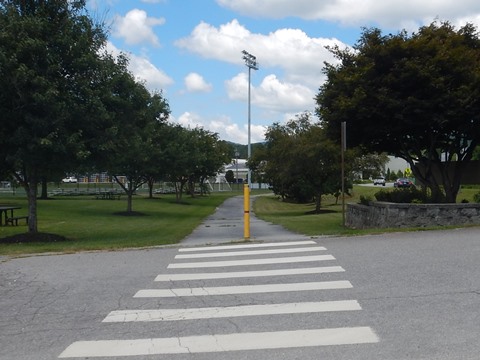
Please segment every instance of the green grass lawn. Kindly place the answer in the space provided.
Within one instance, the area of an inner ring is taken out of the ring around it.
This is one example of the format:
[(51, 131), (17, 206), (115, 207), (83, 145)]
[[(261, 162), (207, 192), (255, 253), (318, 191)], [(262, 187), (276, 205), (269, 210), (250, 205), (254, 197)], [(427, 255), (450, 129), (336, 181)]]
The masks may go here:
[[(370, 229), (360, 230), (344, 228), (342, 225), (342, 209), (341, 198), (337, 200), (332, 196), (326, 196), (322, 198), (322, 210), (320, 214), (312, 214), (315, 204), (299, 204), (284, 202), (277, 197), (273, 196), (261, 196), (256, 199), (254, 205), (254, 211), (257, 217), (270, 222), (281, 225), (290, 230), (299, 233), (312, 236), (329, 235), (357, 235), (379, 233), (383, 233), (391, 231), (400, 231), (419, 230), (417, 229)], [(346, 196), (345, 203), (358, 203), (362, 195), (375, 201), (374, 194), (380, 190), (393, 188), (387, 188), (355, 185), (352, 192), (351, 196)], [(473, 203), (474, 194), (479, 192), (479, 188), (462, 188), (457, 198), (460, 202), (463, 198)]]
[[(38, 231), (44, 233), (51, 233), (65, 236), (68, 240), (64, 242), (48, 243), (13, 244), (0, 244), (0, 254), (9, 254), (34, 253), (55, 251), (70, 252), (85, 250), (112, 249), (135, 247), (144, 247), (177, 243), (191, 232), (227, 198), (239, 194), (236, 192), (224, 192), (193, 198), (185, 196), (181, 204), (176, 204), (174, 195), (165, 195), (151, 199), (144, 196), (135, 196), (133, 200), (133, 211), (141, 215), (133, 216), (118, 215), (126, 210), (126, 198), (119, 200), (96, 200), (91, 196), (57, 197), (47, 200), (38, 200)], [(15, 211), (15, 215), (22, 215), (27, 213), (27, 202), (25, 198), (20, 196), (0, 198), (0, 202), (4, 204), (18, 204), (23, 208)], [(26, 232), (27, 227), (22, 220), (20, 226), (14, 226), (0, 227), (0, 238)]]

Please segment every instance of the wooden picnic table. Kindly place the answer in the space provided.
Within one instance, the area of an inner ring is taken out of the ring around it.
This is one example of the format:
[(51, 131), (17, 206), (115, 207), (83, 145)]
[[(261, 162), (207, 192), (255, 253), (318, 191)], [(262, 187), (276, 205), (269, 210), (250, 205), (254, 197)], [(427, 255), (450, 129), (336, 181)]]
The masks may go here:
[[(0, 226), (6, 226), (8, 223), (8, 219), (14, 218), (13, 214), (14, 210), (22, 208), (20, 206), (8, 205), (0, 205)], [(10, 212), (10, 217), (8, 216), (8, 212)]]
[(122, 193), (121, 192), (113, 191), (103, 191), (99, 193), (97, 193), (96, 198), (96, 199), (109, 200), (120, 199)]

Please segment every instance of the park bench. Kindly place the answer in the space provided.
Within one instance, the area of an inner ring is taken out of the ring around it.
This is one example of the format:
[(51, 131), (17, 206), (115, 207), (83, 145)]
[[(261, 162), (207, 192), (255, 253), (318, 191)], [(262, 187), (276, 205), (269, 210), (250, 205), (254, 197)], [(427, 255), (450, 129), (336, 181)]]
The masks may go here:
[(6, 218), (6, 224), (11, 224), (13, 227), (13, 225), (18, 226), (18, 221), (24, 219), (25, 219), (27, 225), (28, 223), (28, 216), (17, 216), (15, 217), (10, 217)]
[(97, 193), (96, 195), (96, 199), (99, 200), (99, 199), (106, 200), (116, 200), (114, 199), (120, 200), (121, 198), (122, 193), (113, 191), (115, 192), (105, 192)]

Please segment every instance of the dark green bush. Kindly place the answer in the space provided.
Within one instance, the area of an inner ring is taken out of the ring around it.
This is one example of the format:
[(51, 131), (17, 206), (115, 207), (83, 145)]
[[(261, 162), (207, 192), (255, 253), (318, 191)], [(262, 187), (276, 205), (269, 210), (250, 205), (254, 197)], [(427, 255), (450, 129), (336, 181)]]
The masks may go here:
[(476, 203), (480, 203), (480, 191), (478, 194), (477, 192), (474, 196), (474, 200)]
[(426, 194), (420, 190), (414, 187), (410, 187), (412, 188), (396, 189), (392, 191), (381, 190), (374, 195), (377, 201), (389, 202), (398, 203), (424, 203), (429, 202)]
[(367, 205), (368, 206), (372, 200), (373, 199), (369, 196), (360, 195), (360, 204), (365, 205)]

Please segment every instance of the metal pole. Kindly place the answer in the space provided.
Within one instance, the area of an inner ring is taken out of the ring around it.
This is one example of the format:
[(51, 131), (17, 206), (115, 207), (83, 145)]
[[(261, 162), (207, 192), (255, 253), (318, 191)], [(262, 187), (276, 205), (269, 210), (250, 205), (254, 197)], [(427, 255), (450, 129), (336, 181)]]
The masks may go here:
[(236, 176), (235, 181), (237, 185), (237, 190), (239, 190), (238, 173), (238, 159), (239, 153), (236, 148), (235, 152), (236, 160)]
[(244, 184), (244, 239), (249, 241), (250, 237), (250, 189), (248, 185), (249, 184)]
[[(247, 160), (250, 160), (251, 154), (251, 69), (258, 70), (258, 65), (256, 59), (256, 57), (244, 50), (242, 52), (245, 64), (248, 68), (248, 147)], [(248, 172), (248, 184), (244, 184), (244, 210), (245, 214), (244, 219), (244, 235), (245, 239), (250, 239), (250, 217), (249, 213), (250, 209), (250, 202), (251, 176), (251, 171), (249, 167)]]
[[(248, 160), (250, 160), (251, 154), (251, 68), (249, 65), (248, 70), (248, 151), (247, 156)], [(248, 172), (248, 186), (250, 190), (251, 188), (251, 171), (249, 167)]]
[[(245, 64), (248, 68), (248, 152), (247, 156), (249, 161), (251, 154), (251, 69), (258, 70), (258, 64), (255, 56), (251, 54), (244, 50), (242, 51), (243, 57), (244, 62), (245, 60)], [(251, 189), (251, 171), (252, 170), (248, 169), (248, 185)]]

